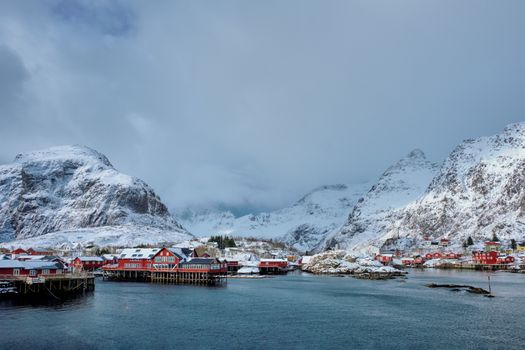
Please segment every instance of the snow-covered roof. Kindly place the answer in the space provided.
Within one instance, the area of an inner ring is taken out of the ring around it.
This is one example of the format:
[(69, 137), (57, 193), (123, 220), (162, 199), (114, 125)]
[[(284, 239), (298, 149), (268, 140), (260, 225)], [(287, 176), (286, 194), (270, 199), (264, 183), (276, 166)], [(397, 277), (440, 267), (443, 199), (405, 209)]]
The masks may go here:
[(181, 258), (186, 259), (188, 259), (192, 251), (191, 249), (179, 247), (168, 248), (169, 252), (170, 251)]
[(92, 262), (102, 262), (105, 260), (101, 257), (95, 256), (78, 256), (77, 258), (81, 260), (81, 261)]
[(288, 260), (284, 259), (262, 259), (259, 261), (264, 262), (288, 262)]
[(24, 268), (24, 262), (16, 260), (0, 260), (0, 268)]
[(149, 259), (153, 257), (160, 249), (158, 248), (130, 248), (122, 250), (122, 251), (119, 256), (120, 259)]
[(62, 268), (63, 266), (59, 263), (47, 261), (29, 261), (7, 260), (0, 260), (0, 268), (11, 268), (34, 269), (51, 269)]

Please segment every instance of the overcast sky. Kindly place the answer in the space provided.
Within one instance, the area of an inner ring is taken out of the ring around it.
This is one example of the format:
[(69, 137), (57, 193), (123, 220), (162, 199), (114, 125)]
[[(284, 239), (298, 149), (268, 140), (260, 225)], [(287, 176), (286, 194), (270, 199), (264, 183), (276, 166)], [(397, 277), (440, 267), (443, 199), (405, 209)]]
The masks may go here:
[(317, 0), (233, 1), (12, 1), (0, 0), (0, 163), (10, 162), (17, 153), (60, 144), (85, 144), (107, 155), (117, 169), (146, 180), (172, 209), (223, 206), (242, 212), (275, 208), (291, 203), (313, 188), (323, 184), (360, 182), (377, 178), (388, 165), (415, 148), (422, 148), (431, 160), (440, 161), (463, 139), (497, 133), (509, 122), (525, 121), (525, 1), (392, 1)]

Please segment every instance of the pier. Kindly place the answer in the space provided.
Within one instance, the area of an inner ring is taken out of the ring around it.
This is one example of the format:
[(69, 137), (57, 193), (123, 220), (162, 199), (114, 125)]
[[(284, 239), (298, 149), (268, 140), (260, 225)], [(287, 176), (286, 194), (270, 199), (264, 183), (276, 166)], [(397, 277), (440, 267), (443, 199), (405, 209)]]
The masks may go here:
[(134, 281), (167, 284), (183, 284), (206, 285), (210, 285), (208, 286), (223, 284), (226, 280), (226, 273), (216, 273), (208, 270), (196, 271), (182, 271), (182, 269), (169, 270), (150, 270), (146, 271), (142, 270), (125, 270), (105, 268), (103, 271), (103, 279), (107, 280), (124, 281)]
[(24, 276), (0, 275), (0, 280), (10, 282), (16, 289), (18, 293), (13, 294), (21, 297), (44, 296), (51, 296), (59, 299), (88, 292), (95, 290), (95, 279), (92, 273), (75, 273), (73, 274), (68, 274), (32, 277)]

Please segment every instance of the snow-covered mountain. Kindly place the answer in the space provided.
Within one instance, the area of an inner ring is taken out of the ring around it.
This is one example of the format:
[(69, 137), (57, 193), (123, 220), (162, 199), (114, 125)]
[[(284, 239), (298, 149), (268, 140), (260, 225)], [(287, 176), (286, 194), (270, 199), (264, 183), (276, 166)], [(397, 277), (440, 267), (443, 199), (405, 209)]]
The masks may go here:
[(339, 230), (327, 236), (316, 250), (323, 250), (329, 248), (334, 248), (365, 252), (370, 252), (383, 245), (382, 237), (384, 233), (389, 231), (393, 224), (398, 218), (401, 212), (406, 206), (415, 201), (424, 193), (428, 185), (439, 169), (438, 165), (427, 160), (424, 153), (417, 148), (387, 169), (372, 188), (352, 209), (345, 225)]
[(415, 151), (386, 171), (375, 186), (353, 209), (346, 224), (340, 231), (328, 236), (317, 249), (339, 248), (357, 252), (372, 252), (384, 246), (404, 248), (411, 246), (422, 240), (424, 236), (451, 239), (459, 245), (470, 236), (476, 241), (490, 239), (494, 233), (501, 239), (523, 239), (525, 235), (525, 123), (511, 124), (499, 135), (467, 140), (456, 147), (440, 168), (426, 160), (421, 151)]
[(489, 239), (494, 233), (503, 239), (523, 239), (525, 232), (525, 123), (511, 124), (500, 134), (493, 136), (467, 140), (457, 146), (445, 161), (437, 176), (433, 179), (424, 195), (404, 209), (398, 222), (387, 230), (392, 240), (402, 240), (406, 237), (419, 239), (423, 234), (433, 237), (446, 237), (464, 241), (469, 235), (476, 240)]
[(188, 239), (192, 236), (171, 216), (166, 207), (150, 187), (142, 181), (117, 171), (105, 156), (89, 148), (81, 146), (62, 146), (18, 155), (12, 164), (0, 166), (0, 241), (22, 240), (38, 237), (35, 241), (45, 243), (47, 236), (53, 244), (59, 244), (52, 237), (67, 237), (66, 241), (72, 244), (86, 241), (111, 243), (110, 237), (116, 238), (120, 242), (125, 242), (128, 236), (133, 242), (136, 237), (143, 237), (144, 243), (167, 240), (176, 241)]
[(251, 214), (236, 218), (231, 212), (210, 211), (202, 213), (188, 215), (179, 221), (193, 233), (200, 236), (206, 236), (216, 234), (225, 234), (243, 237), (251, 237), (280, 240), (297, 249), (303, 251), (310, 250), (315, 246), (328, 234), (342, 225), (351, 209), (370, 187), (370, 184), (365, 184), (323, 186), (314, 190), (290, 206), (269, 213)]

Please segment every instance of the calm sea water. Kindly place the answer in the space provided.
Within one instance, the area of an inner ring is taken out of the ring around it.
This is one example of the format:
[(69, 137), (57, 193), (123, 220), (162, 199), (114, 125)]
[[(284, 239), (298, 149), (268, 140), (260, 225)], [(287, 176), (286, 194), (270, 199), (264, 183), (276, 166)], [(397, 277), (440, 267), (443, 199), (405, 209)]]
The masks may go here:
[(230, 280), (226, 286), (217, 288), (97, 281), (96, 291), (92, 295), (57, 305), (15, 305), (0, 302), (0, 349), (7, 349), (216, 349), (427, 349), (525, 349), (525, 275), (501, 273), (492, 274), (492, 287), (498, 297), (491, 299), (477, 295), (425, 288), (425, 283), (466, 283), (487, 288), (487, 279), (484, 273), (450, 271), (413, 271), (406, 280), (370, 281), (333, 277), (298, 274), (258, 280)]

